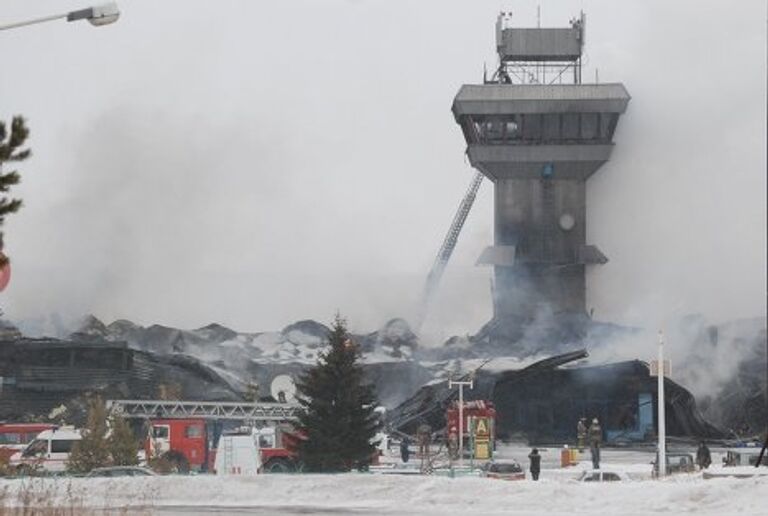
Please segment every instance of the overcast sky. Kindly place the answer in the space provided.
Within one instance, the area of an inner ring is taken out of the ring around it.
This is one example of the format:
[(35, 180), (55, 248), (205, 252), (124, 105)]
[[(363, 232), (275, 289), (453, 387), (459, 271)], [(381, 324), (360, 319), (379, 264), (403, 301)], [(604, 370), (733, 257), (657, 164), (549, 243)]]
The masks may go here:
[[(24, 183), (15, 189), (26, 207), (6, 222), (6, 250), (13, 260), (13, 280), (0, 299), (0, 306), (12, 320), (45, 321), (53, 312), (67, 318), (91, 312), (108, 322), (120, 318), (192, 328), (216, 321), (243, 331), (278, 329), (301, 318), (329, 321), (338, 308), (356, 330), (373, 330), (395, 315), (411, 316), (428, 270), (473, 173), (465, 159), (463, 137), (449, 110), (460, 84), (481, 81), (484, 62), (494, 66), (494, 21), (499, 9), (513, 10), (513, 26), (536, 26), (536, 2), (345, 0), (178, 1), (122, 0), (120, 22), (97, 30), (84, 23), (55, 22), (1, 33), (0, 119), (25, 114), (32, 131), (33, 158), (20, 166)], [(738, 2), (603, 1), (542, 3), (542, 26), (563, 26), (582, 9), (588, 13), (585, 81), (622, 82), (633, 97), (616, 133), (613, 159), (588, 181), (588, 237), (611, 261), (588, 274), (588, 302), (598, 319), (651, 327), (678, 315), (701, 312), (714, 321), (765, 314), (766, 304), (766, 8), (763, 0)], [(490, 270), (473, 266), (481, 250), (492, 242), (492, 184), (485, 181), (450, 264), (430, 324), (438, 336), (475, 332), (490, 316)], [(11, 0), (0, 3), (0, 23), (84, 7), (88, 1)]]

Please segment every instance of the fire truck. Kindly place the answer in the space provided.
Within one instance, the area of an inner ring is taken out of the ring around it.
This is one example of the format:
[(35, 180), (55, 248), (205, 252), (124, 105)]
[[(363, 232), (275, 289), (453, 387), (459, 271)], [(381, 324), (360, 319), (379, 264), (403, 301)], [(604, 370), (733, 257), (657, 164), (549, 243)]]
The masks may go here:
[[(478, 400), (474, 401), (465, 401), (463, 407), (463, 430), (464, 434), (473, 438), (465, 440), (465, 446), (469, 446), (472, 440), (484, 442), (491, 448), (487, 451), (490, 453), (494, 447), (495, 439), (495, 429), (496, 411), (493, 402), (485, 400)], [(459, 401), (454, 401), (448, 408), (446, 412), (446, 435), (448, 435), (453, 431), (458, 431), (459, 425)]]
[(298, 405), (286, 403), (211, 402), (150, 400), (111, 400), (106, 403), (110, 411), (134, 422), (143, 423), (145, 435), (144, 449), (147, 459), (161, 458), (167, 462), (173, 471), (184, 473), (191, 471), (214, 472), (218, 443), (225, 432), (246, 426), (252, 428), (254, 433), (258, 435), (258, 463), (262, 473), (292, 472), (301, 468), (295, 452), (299, 438), (293, 424), (296, 420)]

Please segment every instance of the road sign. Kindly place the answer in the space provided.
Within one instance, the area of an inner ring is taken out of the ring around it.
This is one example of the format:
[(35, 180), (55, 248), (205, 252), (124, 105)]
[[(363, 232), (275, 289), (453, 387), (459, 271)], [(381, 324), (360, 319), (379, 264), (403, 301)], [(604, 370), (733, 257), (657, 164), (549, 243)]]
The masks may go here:
[(488, 426), (488, 422), (487, 418), (477, 418), (477, 424), (475, 432), (477, 436), (489, 436)]
[[(650, 365), (650, 376), (658, 376), (659, 366), (659, 360), (651, 360)], [(667, 377), (671, 377), (671, 360), (664, 359), (663, 370), (663, 376)]]

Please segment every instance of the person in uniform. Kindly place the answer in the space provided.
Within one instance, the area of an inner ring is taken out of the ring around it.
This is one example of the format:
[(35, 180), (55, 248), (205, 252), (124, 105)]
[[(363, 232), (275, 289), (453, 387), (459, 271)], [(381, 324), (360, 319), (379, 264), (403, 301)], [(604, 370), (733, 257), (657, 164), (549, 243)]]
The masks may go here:
[(451, 460), (457, 460), (459, 455), (459, 441), (457, 432), (456, 427), (451, 427), (448, 437), (448, 447), (449, 455)]
[(600, 448), (602, 440), (602, 431), (597, 418), (594, 418), (588, 430), (589, 443), (593, 467), (593, 469), (599, 469), (600, 465)]
[(539, 477), (541, 465), (541, 456), (539, 453), (537, 448), (533, 448), (531, 453), (528, 456), (530, 463), (530, 470), (533, 481), (537, 481)]
[(711, 454), (709, 449), (702, 440), (697, 450), (696, 457), (696, 463), (702, 470), (708, 468), (711, 463)]
[(400, 451), (401, 459), (403, 463), (407, 463), (409, 459), (410, 455), (410, 450), (409, 448), (410, 444), (410, 440), (408, 437), (404, 437), (401, 441), (400, 446)]
[(587, 433), (586, 418), (581, 418), (577, 424), (577, 436), (578, 448), (580, 452), (583, 450), (586, 444), (587, 437)]
[(431, 441), (431, 427), (425, 422), (418, 427), (417, 431), (417, 435), (419, 447), (419, 454), (422, 458), (429, 454), (429, 449)]

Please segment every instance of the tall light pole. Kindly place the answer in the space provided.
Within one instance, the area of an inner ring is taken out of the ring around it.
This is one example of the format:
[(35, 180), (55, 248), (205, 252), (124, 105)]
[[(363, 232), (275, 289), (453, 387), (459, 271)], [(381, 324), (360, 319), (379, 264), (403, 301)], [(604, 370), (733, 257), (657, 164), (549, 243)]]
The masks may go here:
[(469, 381), (457, 381), (449, 380), (449, 388), (452, 388), (457, 385), (459, 389), (459, 404), (458, 408), (459, 426), (458, 430), (459, 436), (458, 448), (459, 454), (459, 467), (463, 467), (463, 432), (464, 428), (463, 407), (464, 403), (463, 392), (463, 387), (468, 386), (471, 390), (473, 387), (473, 375), (470, 375)]
[(110, 24), (116, 22), (121, 14), (115, 1), (104, 4), (66, 13), (35, 18), (29, 20), (0, 25), (0, 31), (6, 30), (63, 19), (65, 19), (69, 22), (83, 20), (87, 20), (94, 26), (100, 26)]
[(666, 475), (666, 448), (665, 407), (664, 376), (665, 378), (664, 355), (664, 345), (663, 332), (659, 331), (657, 376), (658, 382), (657, 392), (658, 418), (658, 474), (660, 479)]

